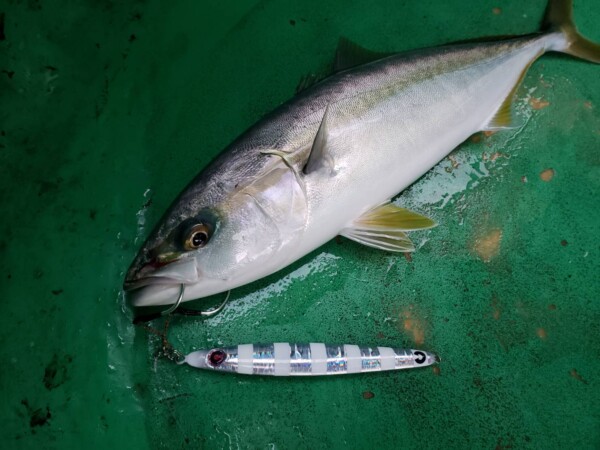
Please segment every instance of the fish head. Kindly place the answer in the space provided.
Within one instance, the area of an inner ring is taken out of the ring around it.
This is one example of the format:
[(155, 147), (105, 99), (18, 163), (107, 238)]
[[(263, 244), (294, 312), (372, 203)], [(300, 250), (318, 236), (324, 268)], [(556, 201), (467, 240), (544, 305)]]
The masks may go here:
[(243, 185), (228, 189), (226, 182), (221, 185), (222, 192), (218, 195), (197, 195), (197, 189), (183, 193), (166, 214), (142, 247), (128, 270), (124, 286), (125, 290), (131, 292), (131, 303), (135, 306), (151, 306), (175, 303), (181, 286), (185, 286), (183, 301), (196, 299), (227, 291), (265, 276), (285, 266), (285, 261), (289, 256), (282, 249), (298, 241), (306, 219), (306, 204), (302, 190), (294, 174), (286, 166), (278, 165), (256, 175)]

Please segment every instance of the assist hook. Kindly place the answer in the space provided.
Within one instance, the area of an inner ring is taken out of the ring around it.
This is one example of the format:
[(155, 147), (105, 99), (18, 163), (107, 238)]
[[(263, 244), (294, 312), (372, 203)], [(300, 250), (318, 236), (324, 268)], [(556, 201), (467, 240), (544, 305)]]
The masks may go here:
[(210, 317), (214, 316), (223, 310), (229, 299), (230, 298), (231, 290), (229, 290), (223, 302), (215, 308), (206, 311), (183, 308), (180, 308), (180, 304), (182, 303), (185, 290), (185, 284), (181, 283), (178, 297), (174, 304), (170, 306), (162, 312), (134, 317), (133, 323), (136, 324), (147, 322), (155, 319), (161, 317), (169, 316), (173, 314), (177, 314), (189, 316), (193, 316)]

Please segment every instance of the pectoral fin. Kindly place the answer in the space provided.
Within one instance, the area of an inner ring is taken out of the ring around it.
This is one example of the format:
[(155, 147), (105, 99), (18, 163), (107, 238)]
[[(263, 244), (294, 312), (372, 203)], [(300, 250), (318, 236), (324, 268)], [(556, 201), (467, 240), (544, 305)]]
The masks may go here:
[(367, 212), (353, 222), (352, 226), (343, 230), (340, 234), (352, 240), (368, 246), (394, 252), (410, 252), (415, 250), (414, 245), (404, 232), (430, 228), (436, 226), (435, 222), (426, 217), (393, 204), (387, 203)]
[(328, 132), (329, 104), (325, 110), (322, 120), (314, 140), (308, 160), (304, 168), (304, 173), (308, 175), (313, 172), (324, 169), (331, 175), (335, 174), (334, 161), (331, 155), (327, 152), (328, 136)]

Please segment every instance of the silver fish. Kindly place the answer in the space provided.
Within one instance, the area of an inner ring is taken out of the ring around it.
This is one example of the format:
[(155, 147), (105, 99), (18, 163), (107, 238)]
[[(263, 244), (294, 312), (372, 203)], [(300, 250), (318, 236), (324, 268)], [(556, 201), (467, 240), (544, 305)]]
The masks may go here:
[[(143, 246), (127, 273), (125, 285), (135, 306), (173, 304), (182, 285), (186, 286), (183, 302), (227, 291), (278, 271), (340, 234), (363, 245), (394, 252), (409, 252), (415, 249), (405, 232), (435, 226), (432, 220), (392, 204), (390, 200), (431, 168), (476, 131), (510, 128), (514, 125), (511, 110), (514, 92), (535, 60), (548, 51), (565, 53), (593, 62), (600, 63), (600, 46), (581, 37), (572, 21), (571, 0), (550, 0), (541, 32), (503, 40), (450, 45), (388, 56), (370, 54), (346, 41), (338, 53), (337, 73), (298, 94), (246, 131), (192, 181), (171, 206)], [(378, 60), (351, 68), (355, 61)]]
[(188, 354), (182, 362), (197, 368), (251, 375), (296, 376), (335, 375), (405, 369), (429, 366), (439, 362), (439, 358), (434, 354), (420, 350), (391, 348), (387, 347), (360, 347), (356, 345), (328, 345), (321, 343), (300, 344), (280, 343), (254, 345), (250, 344), (240, 345), (233, 347), (194, 351)]

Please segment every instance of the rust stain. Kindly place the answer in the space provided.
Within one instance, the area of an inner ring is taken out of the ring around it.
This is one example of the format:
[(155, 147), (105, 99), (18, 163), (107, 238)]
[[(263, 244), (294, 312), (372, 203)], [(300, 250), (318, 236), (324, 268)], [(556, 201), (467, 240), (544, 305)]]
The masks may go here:
[(405, 252), (403, 253), (405, 258), (408, 263), (412, 262), (412, 256), (411, 252)]
[(549, 106), (550, 104), (549, 102), (544, 100), (540, 98), (531, 97), (529, 101), (530, 106), (535, 110), (540, 110)]
[(493, 14), (496, 15), (500, 15), (502, 13), (502, 9), (498, 7), (494, 7), (492, 10)]
[(483, 131), (483, 133), (485, 137), (489, 137), (495, 134), (496, 132), (497, 134), (497, 131), (489, 130), (485, 130), (487, 131)]
[(583, 384), (587, 384), (587, 381), (579, 374), (575, 368), (573, 368), (569, 373), (569, 375), (579, 381), (585, 383)]
[(562, 246), (566, 246), (568, 245), (568, 241), (563, 239), (563, 241), (562, 239), (560, 243), (561, 245)]
[(498, 304), (498, 300), (495, 294), (492, 299), (491, 305), (493, 309), (492, 318), (493, 316), (494, 320), (498, 320), (500, 317), (502, 312)]
[(451, 163), (453, 169), (455, 169), (459, 167), (460, 165), (452, 155), (451, 155), (448, 157)]
[(505, 154), (500, 152), (495, 152), (490, 156), (490, 160), (493, 161), (494, 161), (499, 158), (508, 158), (508, 155)]
[(485, 262), (490, 262), (499, 252), (502, 236), (502, 231), (499, 229), (491, 229), (488, 233), (481, 237), (477, 238), (473, 247), (474, 250), (481, 259)]
[(542, 181), (548, 182), (552, 180), (555, 175), (555, 173), (554, 169), (550, 168), (544, 170), (540, 173), (540, 177)]
[(540, 339), (545, 340), (547, 339), (547, 333), (545, 329), (540, 327), (536, 329), (536, 334)]
[(592, 103), (591, 101), (587, 101), (583, 103), (583, 106), (587, 109), (591, 110), (593, 107)]
[(472, 135), (470, 139), (472, 143), (478, 143), (482, 140), (480, 132), (476, 134)]
[(439, 376), (440, 376), (441, 372), (441, 371), (440, 367), (436, 365), (437, 366), (432, 366), (432, 371), (434, 375)]
[(548, 304), (548, 309), (551, 310), (556, 310), (557, 308), (555, 304), (550, 304), (549, 306)]
[(420, 319), (415, 316), (412, 311), (408, 310), (404, 310), (400, 315), (403, 330), (411, 334), (414, 342), (417, 345), (423, 345), (425, 338), (425, 323)]

